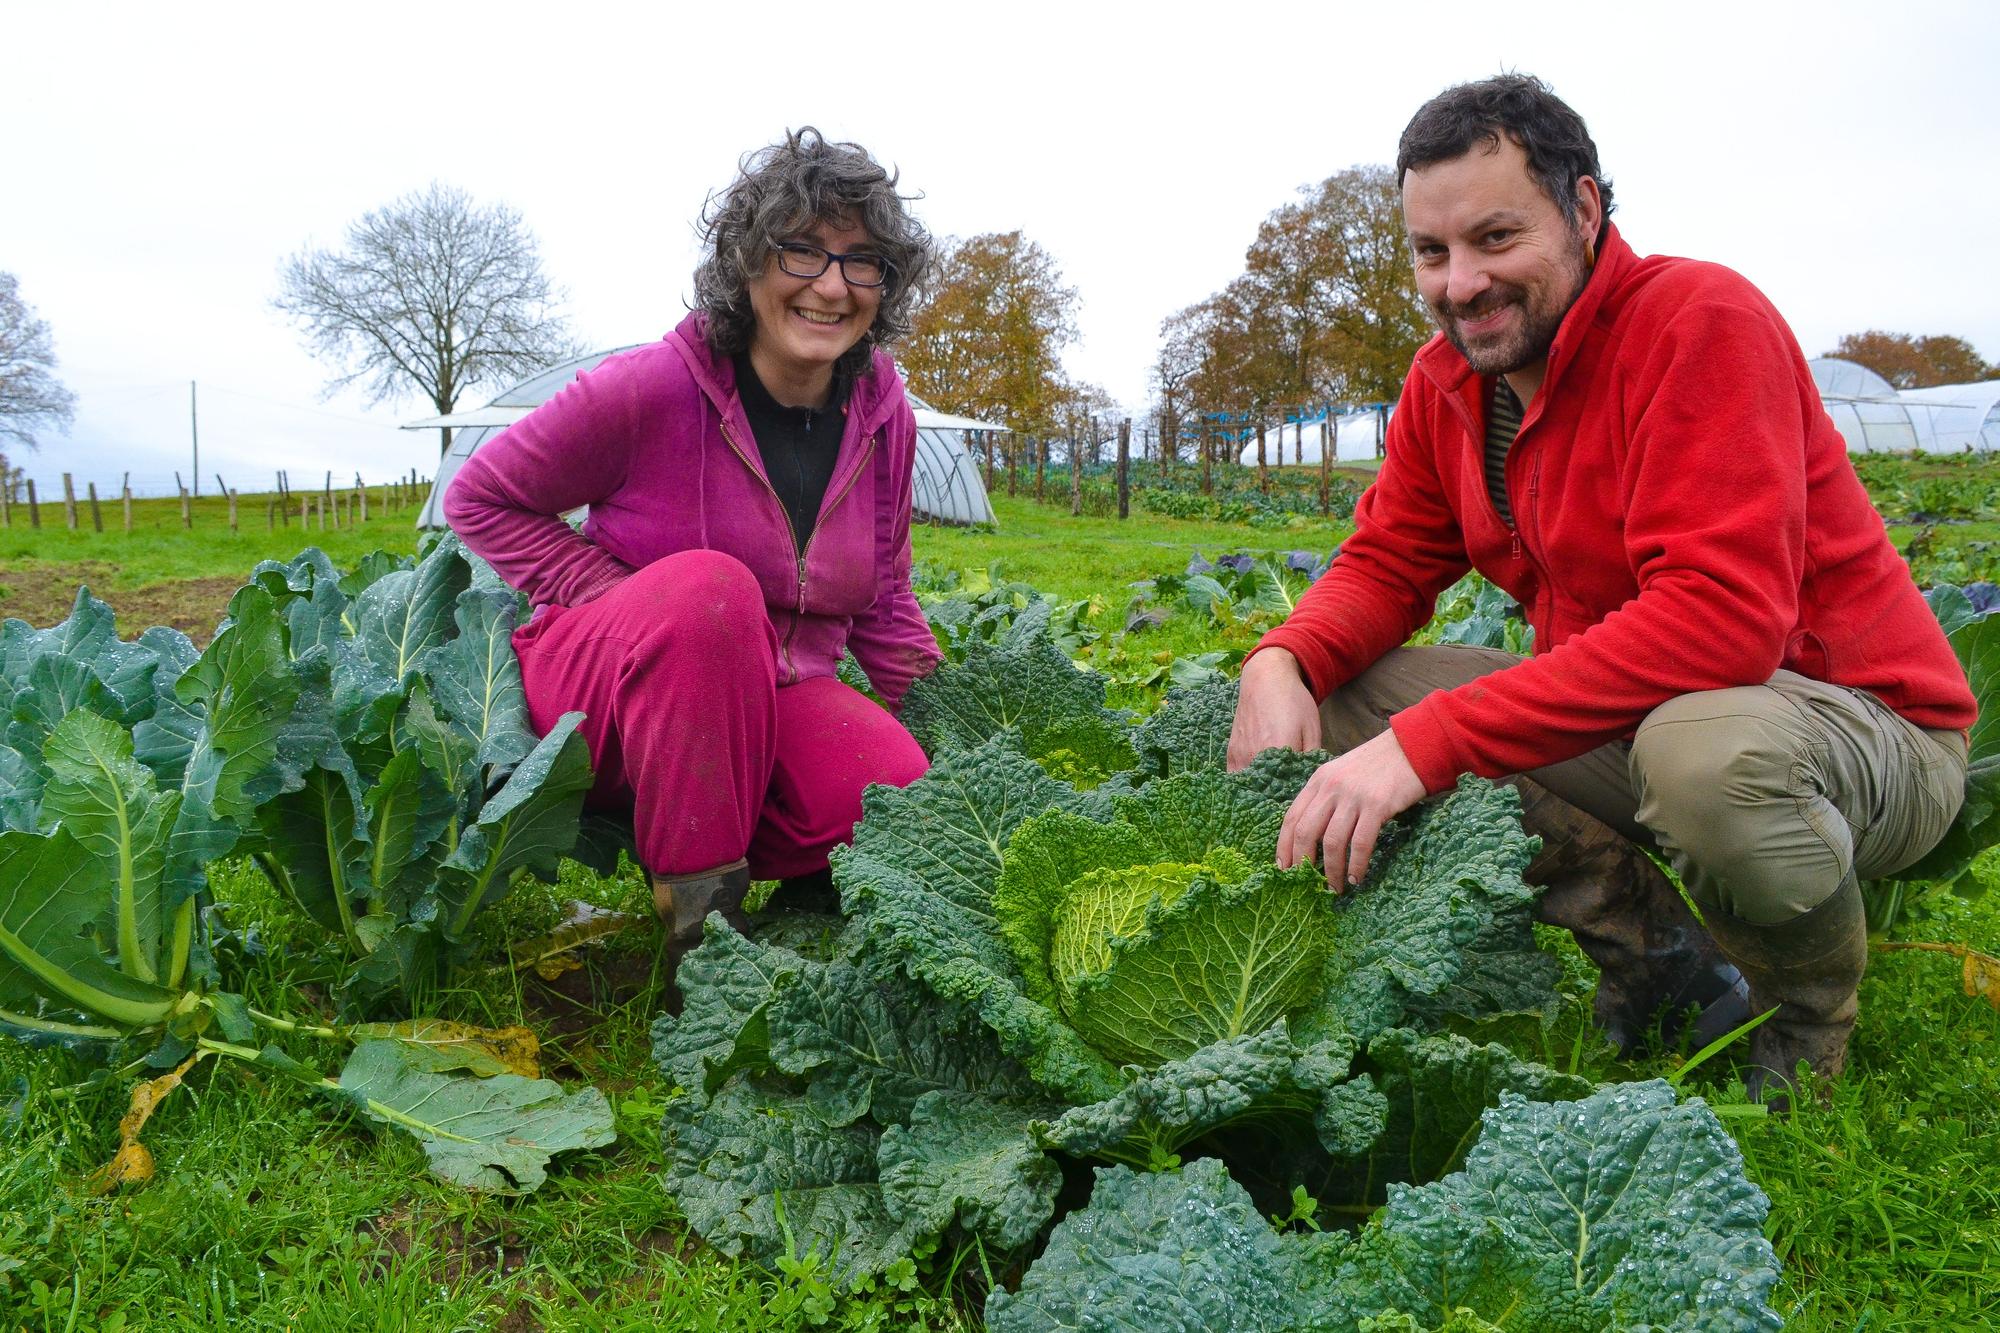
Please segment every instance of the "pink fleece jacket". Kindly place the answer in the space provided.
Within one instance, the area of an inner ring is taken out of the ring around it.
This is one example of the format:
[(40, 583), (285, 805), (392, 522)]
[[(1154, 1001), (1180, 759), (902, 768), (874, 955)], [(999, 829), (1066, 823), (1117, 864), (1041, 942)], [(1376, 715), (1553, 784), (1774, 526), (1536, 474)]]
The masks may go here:
[[(812, 534), (802, 552), (765, 470), (734, 384), (733, 367), (708, 349), (697, 311), (659, 342), (608, 358), (474, 454), (456, 475), (444, 499), (445, 518), (467, 545), (538, 606), (588, 603), (641, 567), (677, 552), (704, 548), (733, 555), (754, 573), (780, 644), (780, 686), (834, 674), (843, 650), (851, 650), (878, 694), (892, 708), (939, 657), (935, 640), (910, 588), (912, 491), (916, 427), (900, 376), (882, 351), (850, 393), (837, 461)], [(580, 534), (558, 516), (585, 504), (590, 510)]]

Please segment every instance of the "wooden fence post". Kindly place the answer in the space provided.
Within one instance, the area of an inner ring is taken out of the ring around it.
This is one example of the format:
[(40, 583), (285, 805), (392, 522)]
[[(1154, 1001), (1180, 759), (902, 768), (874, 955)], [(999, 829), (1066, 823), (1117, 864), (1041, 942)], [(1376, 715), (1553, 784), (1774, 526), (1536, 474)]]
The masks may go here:
[(94, 532), (103, 533), (103, 526), (97, 491), (94, 481), (87, 484), (87, 491)]
[(12, 490), (11, 479), (5, 476), (0, 476), (0, 527), (11, 528)]
[(39, 507), (35, 482), (31, 478), (27, 483), (27, 489), (31, 527), (36, 530), (40, 529)]
[(218, 471), (215, 475), (217, 483), (217, 491), (218, 495), (226, 494), (229, 489), (221, 475)]
[(359, 523), (365, 525), (368, 519), (367, 506), (367, 492), (358, 471), (355, 478), (354, 495), (355, 504)]
[(239, 531), (238, 496), (236, 489), (226, 489), (226, 494), (228, 498), (228, 519), (230, 529), (233, 535)]
[(329, 469), (325, 474), (322, 496), (323, 502), (320, 512), (321, 520), (321, 529), (325, 530), (326, 516), (326, 511), (333, 508), (333, 494), (331, 486), (331, 473)]
[(1198, 439), (1198, 446), (1201, 456), (1201, 488), (1204, 495), (1213, 495), (1213, 468), (1214, 446), (1213, 432), (1204, 430)]
[(1081, 516), (1081, 460), (1079, 454), (1080, 439), (1077, 431), (1073, 428), (1069, 442), (1070, 499), (1070, 512), (1072, 517)]
[(269, 531), (275, 532), (277, 524), (277, 499), (275, 494), (267, 498), (267, 527)]
[(1131, 423), (1128, 417), (1120, 423), (1117, 448), (1117, 479), (1118, 517), (1122, 520), (1129, 518), (1130, 482), (1129, 476)]
[(1329, 405), (1320, 425), (1320, 445), (1321, 453), (1319, 486), (1321, 511), (1323, 516), (1330, 514), (1330, 487), (1333, 450), (1333, 430), (1331, 409)]
[[(1270, 485), (1268, 471), (1265, 423), (1260, 405), (1254, 412), (1257, 444), (1258, 485), (1261, 493), (1268, 494)], [(1282, 440), (1280, 436), (1280, 464), (1282, 461)]]
[(132, 530), (133, 523), (132, 516), (132, 497), (128, 472), (124, 473), (121, 483), (121, 492), (124, 530), (128, 535)]
[(298, 498), (299, 510), (299, 516), (303, 533), (309, 528), (309, 496), (301, 492)]
[(188, 488), (183, 484), (179, 484), (178, 474), (176, 474), (179, 492), (181, 516), (184, 529), (191, 530), (192, 523), (191, 518), (190, 498)]
[(75, 531), (78, 526), (78, 516), (72, 474), (65, 471), (62, 475), (66, 523), (69, 530)]

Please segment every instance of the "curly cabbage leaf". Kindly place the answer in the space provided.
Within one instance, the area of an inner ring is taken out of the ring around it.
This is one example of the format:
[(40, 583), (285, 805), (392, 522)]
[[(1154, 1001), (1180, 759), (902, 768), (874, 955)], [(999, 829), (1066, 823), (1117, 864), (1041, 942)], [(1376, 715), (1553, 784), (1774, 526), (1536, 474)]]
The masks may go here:
[(997, 641), (967, 640), (963, 661), (947, 661), (910, 687), (900, 719), (931, 756), (969, 750), (1010, 727), (1019, 733), (1024, 751), (1032, 758), (1061, 766), (1067, 776), (1086, 776), (1086, 786), (1134, 765), (1126, 714), (1105, 708), (1106, 683), (1102, 675), (1079, 669), (1050, 638), (1050, 603), (1036, 602), (1025, 609)]
[(1391, 1183), (1427, 1183), (1460, 1168), (1481, 1127), (1483, 1113), (1508, 1092), (1539, 1102), (1585, 1098), (1595, 1089), (1588, 1079), (1563, 1074), (1517, 1056), (1500, 1044), (1481, 1045), (1452, 1034), (1425, 1035), (1398, 1028), (1377, 1037), (1369, 1044), (1364, 1064), (1386, 1100), (1385, 1129), (1342, 1177), (1342, 1195), (1368, 1204), (1382, 1202)]
[(1006, 844), (1023, 822), (1040, 812), (1073, 808), (1084, 800), (1074, 788), (1054, 780), (1020, 751), (1017, 734), (1006, 730), (968, 751), (944, 754), (920, 780), (903, 789), (875, 786), (864, 795), (864, 814), (852, 844), (833, 853), (834, 874), (848, 912), (856, 913), (877, 968), (899, 968), (944, 999), (969, 1004), (1045, 1088), (1082, 1102), (1110, 1095), (1122, 1082), (1114, 1065), (1082, 1040), (1052, 1009), (1024, 994), (1025, 981), (995, 918), (994, 897)]
[(1248, 1122), (1316, 1123), (1332, 1151), (1361, 1152), (1373, 1144), (1383, 1128), (1386, 1104), (1350, 1082), (1352, 1047), (1299, 1047), (1281, 1022), (1256, 1033), (1217, 1041), (1184, 1058), (1139, 1075), (1126, 1087), (1106, 1101), (1072, 1109), (1036, 1130), (1042, 1144), (1074, 1154), (1153, 1167), (1199, 1136)]
[(1175, 1173), (1146, 1174), (1121, 1166), (1098, 1168), (1089, 1206), (1072, 1213), (1056, 1226), (1045, 1249), (1014, 1292), (995, 1289), (988, 1298), (984, 1313), (989, 1333), (1038, 1333), (1055, 1328), (1130, 1333), (1183, 1330), (1187, 1333), (1280, 1333), (1311, 1326), (1301, 1286), (1313, 1279), (1303, 1257), (1311, 1248), (1340, 1246), (1337, 1238), (1302, 1242), (1273, 1231), (1219, 1160), (1204, 1158)]
[(848, 1277), (877, 1273), (908, 1254), (925, 1235), (923, 1218), (913, 1215), (900, 1222), (891, 1216), (880, 1184), (877, 1157), (882, 1132), (867, 1120), (837, 1128), (826, 1124), (801, 1099), (737, 1080), (711, 1100), (683, 1096), (668, 1104), (662, 1129), (669, 1148), (664, 1183), (697, 1233), (722, 1253), (774, 1265), (779, 1258), (817, 1253), (834, 1272)]
[(1315, 1330), (1321, 1333), (1495, 1329), (1511, 1333), (1760, 1332), (1781, 1327), (1767, 1300), (1778, 1276), (1775, 1256), (1761, 1233), (1768, 1202), (1743, 1175), (1740, 1153), (1700, 1101), (1679, 1104), (1664, 1082), (1608, 1087), (1582, 1100), (1540, 1104), (1509, 1093), (1483, 1117), (1484, 1132), (1460, 1171), (1421, 1187), (1395, 1186), (1389, 1202), (1358, 1235), (1276, 1233), (1217, 1159), (1197, 1161), (1178, 1173), (1140, 1174), (1121, 1166), (1100, 1169), (1090, 1205), (1066, 1217), (1015, 1292), (994, 1291), (985, 1310), (993, 1333), (1056, 1327), (1110, 1330)]
[[(1475, 1019), (1487, 1013), (1469, 1005), (1474, 992), (1460, 986), (1468, 977), (1468, 950), (1508, 928), (1527, 930), (1536, 894), (1521, 878), (1539, 843), (1520, 829), (1518, 794), (1511, 788), (1467, 776), (1450, 796), (1424, 805), (1386, 829), (1363, 884), (1339, 898), (1338, 923), (1319, 1001), (1296, 1021), (1295, 1030), (1308, 1042), (1338, 1030), (1364, 1040), (1436, 1009), (1439, 997), (1453, 995), (1469, 1008), (1454, 1011)], [(1522, 997), (1510, 992), (1505, 998), (1508, 1009), (1520, 1006)]]
[(1004, 1250), (1029, 1245), (1053, 1216), (1062, 1177), (1060, 1165), (1044, 1153), (1032, 1130), (1044, 1109), (1018, 1101), (995, 1101), (980, 1095), (940, 1090), (927, 1093), (910, 1109), (906, 1124), (892, 1124), (885, 1130), (878, 1153), (881, 1183), (888, 1210), (898, 1219), (912, 1220), (927, 1234), (941, 1234), (955, 1219), (969, 1232)]
[(1058, 1112), (976, 1017), (957, 1005), (942, 1004), (893, 971), (872, 977), (852, 962), (818, 960), (740, 936), (712, 916), (702, 945), (681, 962), (683, 1012), (655, 1026), (655, 1059), (685, 1092), (667, 1114), (668, 1183), (700, 1234), (730, 1253), (747, 1251), (769, 1262), (791, 1246), (835, 1256), (845, 1273), (876, 1272), (954, 1222), (1003, 1249), (1023, 1243), (1051, 1217), (1060, 1172), (1032, 1136), (1029, 1126)]
[(1509, 1092), (1483, 1117), (1484, 1129), (1461, 1171), (1428, 1186), (1390, 1188), (1388, 1204), (1341, 1258), (1339, 1282), (1359, 1311), (1407, 1313), (1432, 1328), (1463, 1306), (1506, 1329), (1615, 1330), (1654, 1329), (1664, 1333), (1759, 1333), (1782, 1326), (1767, 1302), (1778, 1276), (1778, 1262), (1762, 1231), (1769, 1201), (1745, 1176), (1737, 1146), (1700, 1099), (1678, 1102), (1671, 1087), (1658, 1081), (1608, 1087), (1580, 1101), (1540, 1104)]
[(1233, 677), (1218, 675), (1198, 685), (1170, 688), (1158, 709), (1136, 728), (1131, 741), (1141, 769), (1150, 777), (1164, 777), (1192, 771), (1221, 771), (1224, 766), (1238, 698), (1238, 681)]

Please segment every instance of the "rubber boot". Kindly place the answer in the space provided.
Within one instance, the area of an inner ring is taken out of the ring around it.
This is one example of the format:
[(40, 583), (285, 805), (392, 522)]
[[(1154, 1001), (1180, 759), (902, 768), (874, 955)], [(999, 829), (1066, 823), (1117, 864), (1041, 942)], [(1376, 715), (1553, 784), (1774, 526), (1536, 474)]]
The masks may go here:
[(1658, 1018), (1664, 1041), (1675, 1040), (1690, 1009), (1698, 1009), (1692, 1036), (1697, 1049), (1751, 1018), (1749, 988), (1663, 872), (1642, 849), (1599, 820), (1528, 779), (1519, 779), (1525, 829), (1542, 837), (1544, 847), (1523, 876), (1530, 883), (1544, 886), (1538, 904), (1539, 920), (1569, 930), (1582, 950), (1601, 970), (1592, 1014), (1622, 1058), (1637, 1054)]
[(749, 924), (741, 906), (751, 883), (746, 860), (741, 860), (697, 874), (672, 876), (652, 875), (651, 880), (656, 913), (668, 932), (668, 948), (675, 958), (700, 944), (704, 921), (711, 912), (720, 912), (737, 932), (748, 934)]
[(1820, 1077), (1832, 1080), (1844, 1070), (1848, 1040), (1858, 1013), (1858, 988), (1867, 960), (1867, 932), (1864, 905), (1858, 883), (1851, 874), (1830, 899), (1792, 921), (1771, 925), (1753, 924), (1719, 911), (1707, 914), (1720, 945), (1749, 981), (1754, 1014), (1776, 1009), (1752, 1034), (1744, 1082), (1750, 1096), (1781, 1115), (1790, 1109), (1798, 1064), (1803, 1061)]

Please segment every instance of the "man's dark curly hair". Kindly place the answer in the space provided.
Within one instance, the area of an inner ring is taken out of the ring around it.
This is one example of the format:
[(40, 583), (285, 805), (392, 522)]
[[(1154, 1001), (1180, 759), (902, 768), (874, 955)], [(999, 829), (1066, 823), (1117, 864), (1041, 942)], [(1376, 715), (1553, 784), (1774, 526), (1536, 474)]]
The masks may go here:
[(747, 285), (765, 272), (777, 243), (797, 238), (819, 222), (858, 222), (890, 267), (878, 312), (868, 332), (836, 365), (836, 373), (849, 379), (866, 371), (875, 346), (891, 343), (909, 331), (916, 296), (930, 266), (931, 237), (905, 208), (906, 198), (897, 192), (898, 175), (885, 169), (859, 144), (827, 142), (818, 130), (808, 125), (743, 158), (737, 179), (718, 196), (711, 194), (702, 217), (703, 240), (709, 252), (694, 274), (695, 306), (707, 312), (706, 341), (717, 354), (730, 357), (748, 350), (756, 324)]
[[(1524, 150), (1531, 175), (1574, 228), (1578, 220), (1577, 178), (1588, 175), (1596, 182), (1602, 202), (1602, 218), (1607, 220), (1612, 210), (1612, 185), (1599, 166), (1598, 151), (1581, 117), (1538, 78), (1523, 74), (1508, 74), (1451, 87), (1420, 107), (1399, 140), (1396, 170), (1399, 185), (1408, 171), (1459, 158), (1479, 144), (1497, 144), (1502, 133)], [(1603, 221), (1592, 241), (1602, 240)]]

